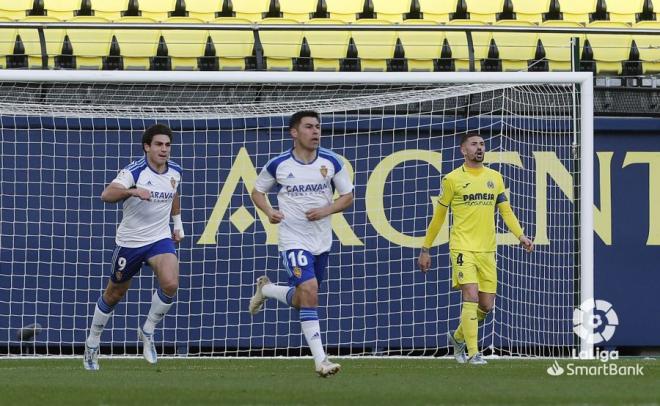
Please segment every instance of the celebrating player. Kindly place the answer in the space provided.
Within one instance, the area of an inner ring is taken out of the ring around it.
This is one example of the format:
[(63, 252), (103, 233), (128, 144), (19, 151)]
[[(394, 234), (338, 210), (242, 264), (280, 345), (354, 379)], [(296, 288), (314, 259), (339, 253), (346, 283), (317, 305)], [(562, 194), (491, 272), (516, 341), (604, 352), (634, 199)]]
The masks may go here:
[(524, 233), (506, 197), (504, 183), (500, 173), (484, 166), (485, 143), (482, 137), (475, 133), (466, 133), (461, 140), (461, 151), (465, 159), (465, 164), (454, 170), (443, 178), (441, 195), (430, 224), (418, 260), (418, 264), (422, 272), (426, 273), (431, 265), (429, 251), (444, 221), (448, 209), (451, 205), (453, 217), (449, 245), (452, 267), (452, 280), (454, 288), (460, 288), (462, 292), (462, 307), (460, 324), (455, 332), (448, 331), (448, 339), (454, 350), (454, 356), (459, 363), (469, 362), (474, 365), (487, 364), (478, 349), (478, 323), (484, 320), (493, 307), (497, 288), (497, 278), (495, 252), (496, 246), (494, 215), (496, 206), (510, 231), (518, 238), (522, 246), (530, 253), (533, 249), (533, 243)]
[[(353, 200), (353, 186), (341, 159), (330, 151), (319, 146), (321, 133), (319, 113), (312, 111), (299, 111), (290, 118), (289, 127), (294, 143), (293, 148), (270, 160), (262, 170), (258, 177), (251, 195), (255, 205), (267, 215), (271, 223), (279, 225), (279, 248), (281, 259), (288, 275), (288, 286), (274, 285), (265, 275), (258, 278), (254, 295), (250, 301), (249, 310), (253, 315), (259, 312), (266, 298), (273, 298), (287, 305), (298, 309), (302, 330), (315, 362), (316, 371), (322, 378), (336, 373), (340, 370), (340, 365), (329, 361), (324, 351), (318, 317), (318, 289), (323, 279), (332, 242), (331, 215), (349, 207)], [(278, 209), (272, 208), (265, 194), (276, 185), (278, 186)], [(333, 201), (335, 188), (341, 197)]]
[[(138, 336), (143, 344), (143, 357), (152, 365), (158, 361), (153, 339), (154, 329), (171, 307), (179, 284), (178, 260), (174, 244), (180, 242), (184, 237), (180, 211), (180, 198), (177, 190), (181, 182), (181, 167), (169, 160), (172, 138), (171, 128), (161, 124), (156, 124), (146, 129), (142, 137), (142, 144), (145, 156), (124, 168), (102, 193), (101, 199), (108, 203), (123, 201), (123, 217), (116, 234), (116, 246), (112, 258), (112, 271), (105, 291), (98, 299), (89, 333), (85, 343), (84, 366), (86, 370), (99, 370), (98, 360), (100, 336), (116, 305), (124, 296), (130, 285), (131, 279), (141, 268), (145, 262), (150, 265), (158, 279), (159, 287), (153, 295), (150, 309), (144, 325), (138, 328)], [(170, 214), (174, 225), (172, 233), (169, 224)]]

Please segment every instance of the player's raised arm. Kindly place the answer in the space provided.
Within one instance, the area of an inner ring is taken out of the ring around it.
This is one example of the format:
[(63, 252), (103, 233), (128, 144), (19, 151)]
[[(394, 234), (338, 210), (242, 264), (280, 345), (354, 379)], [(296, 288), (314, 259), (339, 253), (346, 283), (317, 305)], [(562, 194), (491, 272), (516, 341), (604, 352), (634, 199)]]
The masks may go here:
[(107, 203), (115, 203), (134, 196), (139, 198), (142, 200), (150, 200), (150, 193), (147, 189), (131, 187), (127, 187), (116, 181), (114, 181), (107, 185), (101, 195), (102, 200)]

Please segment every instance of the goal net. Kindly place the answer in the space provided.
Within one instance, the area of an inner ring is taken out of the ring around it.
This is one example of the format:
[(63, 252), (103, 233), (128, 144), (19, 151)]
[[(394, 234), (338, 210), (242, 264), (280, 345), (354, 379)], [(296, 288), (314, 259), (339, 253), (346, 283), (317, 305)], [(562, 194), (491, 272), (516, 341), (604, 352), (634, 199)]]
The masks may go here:
[[(131, 73), (47, 72), (39, 81), (0, 75), (0, 354), (80, 354), (97, 299), (107, 283), (116, 228), (121, 219), (121, 204), (104, 204), (98, 196), (120, 169), (142, 156), (141, 132), (158, 121), (174, 129), (172, 160), (183, 166), (182, 215), (187, 236), (179, 246), (180, 286), (172, 309), (156, 330), (157, 350), (163, 354), (233, 356), (308, 355), (296, 311), (271, 301), (253, 318), (247, 310), (256, 277), (266, 273), (273, 282), (287, 283), (277, 252), (277, 228), (256, 210), (249, 196), (256, 176), (268, 160), (293, 145), (287, 128), (289, 115), (301, 109), (314, 109), (322, 113), (322, 145), (342, 156), (353, 177), (355, 200), (351, 208), (333, 217), (334, 242), (325, 281), (321, 287), (319, 313), (324, 342), (331, 355), (447, 355), (450, 351), (445, 334), (459, 324), (461, 295), (452, 289), (448, 252), (448, 219), (432, 250), (433, 267), (425, 277), (416, 267), (416, 259), (440, 191), (441, 177), (463, 163), (457, 140), (467, 131), (480, 132), (487, 142), (486, 163), (503, 174), (513, 208), (527, 234), (535, 238), (536, 250), (528, 255), (498, 219), (498, 295), (495, 310), (479, 328), (480, 345), (488, 354), (533, 356), (565, 355), (581, 344), (573, 329), (573, 309), (591, 294), (591, 165), (582, 158), (591, 154), (591, 106), (584, 105), (591, 91), (585, 75), (523, 74), (491, 76), (496, 82), (483, 75), (368, 75), (263, 74), (254, 76), (169, 74), (158, 84), (146, 75)], [(144, 322), (156, 283), (152, 271), (145, 266), (116, 310), (101, 338), (103, 354), (124, 355), (138, 353), (137, 327)]]

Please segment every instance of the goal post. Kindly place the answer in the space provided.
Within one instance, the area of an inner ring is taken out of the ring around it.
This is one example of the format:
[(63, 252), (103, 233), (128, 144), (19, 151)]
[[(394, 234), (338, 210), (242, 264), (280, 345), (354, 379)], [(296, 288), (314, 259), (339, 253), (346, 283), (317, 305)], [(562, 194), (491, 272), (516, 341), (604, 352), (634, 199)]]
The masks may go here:
[[(510, 193), (513, 208), (526, 232), (537, 239), (537, 252), (527, 255), (498, 221), (498, 253), (499, 288), (495, 311), (480, 329), (481, 345), (496, 354), (528, 356), (567, 355), (573, 348), (591, 354), (593, 345), (573, 334), (573, 309), (593, 296), (593, 82), (592, 73), (416, 73), (29, 71), (0, 70), (0, 353), (17, 354), (29, 352), (16, 331), (38, 322), (43, 329), (29, 344), (38, 352), (56, 355), (80, 352), (95, 302), (106, 282), (116, 227), (121, 217), (121, 205), (104, 205), (97, 196), (120, 169), (141, 156), (140, 133), (153, 122), (165, 122), (175, 130), (171, 159), (183, 165), (182, 211), (187, 237), (179, 248), (181, 283), (174, 307), (157, 330), (158, 350), (165, 353), (235, 356), (300, 355), (306, 352), (295, 313), (269, 301), (263, 313), (251, 318), (246, 310), (256, 277), (266, 272), (274, 281), (285, 282), (278, 261), (275, 228), (262, 219), (248, 196), (257, 172), (271, 158), (291, 146), (286, 119), (296, 110), (311, 109), (321, 112), (323, 131), (321, 144), (343, 156), (356, 186), (354, 207), (333, 217), (335, 242), (321, 296), (322, 331), (329, 351), (343, 355), (445, 355), (449, 350), (444, 333), (458, 324), (461, 297), (451, 289), (445, 226), (433, 249), (433, 270), (424, 278), (416, 268), (416, 258), (439, 191), (441, 177), (463, 162), (456, 145), (461, 133), (478, 130), (487, 139), (487, 162), (502, 173)], [(143, 323), (154, 284), (152, 272), (144, 268), (101, 337), (104, 354), (136, 354), (138, 323)]]

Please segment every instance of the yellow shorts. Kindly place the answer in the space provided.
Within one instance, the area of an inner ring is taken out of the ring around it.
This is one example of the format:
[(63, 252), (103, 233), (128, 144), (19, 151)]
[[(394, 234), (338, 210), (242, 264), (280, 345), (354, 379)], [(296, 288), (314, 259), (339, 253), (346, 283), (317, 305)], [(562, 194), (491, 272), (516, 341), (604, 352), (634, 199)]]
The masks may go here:
[(497, 276), (495, 252), (480, 252), (451, 250), (450, 253), (452, 265), (452, 287), (456, 289), (460, 289), (460, 285), (474, 283), (478, 284), (478, 291), (488, 293), (496, 293), (497, 289)]

